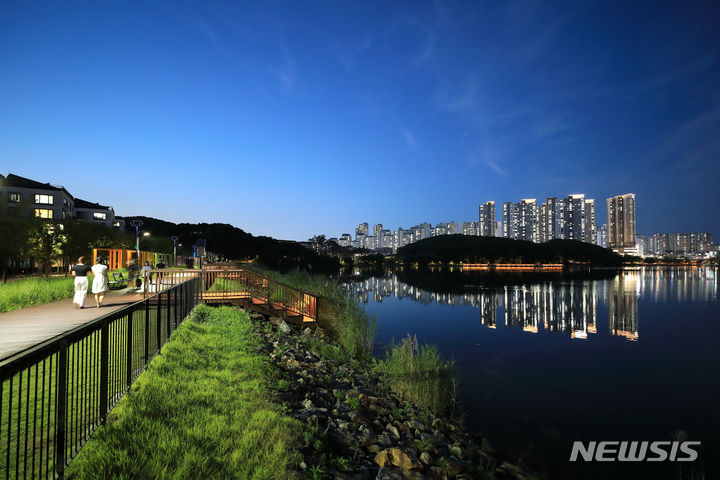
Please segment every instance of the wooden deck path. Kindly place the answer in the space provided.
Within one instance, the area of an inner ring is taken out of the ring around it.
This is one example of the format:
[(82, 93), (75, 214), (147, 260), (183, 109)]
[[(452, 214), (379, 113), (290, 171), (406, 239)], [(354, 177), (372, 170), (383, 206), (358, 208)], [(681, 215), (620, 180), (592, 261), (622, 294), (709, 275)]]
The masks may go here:
[(0, 313), (0, 360), (8, 357), (53, 337), (142, 299), (142, 294), (125, 294), (119, 290), (110, 292), (105, 298), (103, 307), (96, 309), (93, 295), (89, 293), (85, 301), (85, 308), (81, 310), (75, 309), (72, 304), (72, 298), (5, 313)]

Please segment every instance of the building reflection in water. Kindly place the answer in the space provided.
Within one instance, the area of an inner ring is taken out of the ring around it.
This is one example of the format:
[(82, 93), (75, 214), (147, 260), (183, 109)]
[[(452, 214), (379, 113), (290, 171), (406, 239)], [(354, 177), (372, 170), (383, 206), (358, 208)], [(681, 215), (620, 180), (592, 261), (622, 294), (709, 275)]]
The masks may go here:
[(609, 280), (590, 280), (520, 285), (508, 285), (496, 288), (481, 288), (465, 293), (446, 293), (432, 292), (399, 281), (395, 276), (375, 277), (348, 283), (348, 288), (361, 301), (367, 303), (371, 292), (375, 302), (382, 302), (384, 297), (408, 298), (423, 304), (467, 305), (479, 309), (481, 324), (491, 329), (496, 329), (498, 320), (503, 327), (522, 329), (526, 332), (537, 333), (542, 330), (566, 334), (575, 339), (586, 339), (597, 333), (597, 310), (599, 301), (608, 304), (609, 333), (629, 341), (637, 341), (639, 337), (638, 299), (642, 298), (657, 301), (717, 302), (718, 298), (717, 272), (713, 269), (699, 268), (682, 269), (645, 269), (637, 271), (626, 271)]

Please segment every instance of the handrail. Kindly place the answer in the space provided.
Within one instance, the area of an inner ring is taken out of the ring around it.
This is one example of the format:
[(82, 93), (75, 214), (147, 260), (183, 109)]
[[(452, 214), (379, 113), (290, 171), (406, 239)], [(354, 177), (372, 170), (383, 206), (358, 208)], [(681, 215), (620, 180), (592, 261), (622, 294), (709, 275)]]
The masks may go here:
[[(145, 272), (146, 281), (143, 289), (145, 293), (152, 288), (158, 289), (169, 288), (179, 279), (194, 278), (201, 278), (202, 294), (205, 299), (226, 300), (240, 296), (253, 298), (253, 293), (258, 293), (256, 289), (265, 290), (264, 294), (254, 298), (261, 298), (270, 303), (281, 305), (288, 310), (295, 312), (314, 321), (318, 319), (318, 295), (286, 284), (275, 280), (268, 276), (253, 270), (237, 268), (235, 269), (153, 269)], [(213, 288), (219, 279), (234, 280), (238, 282), (240, 288)], [(270, 296), (275, 296), (275, 300), (271, 301)]]
[(201, 279), (193, 278), (89, 322), (0, 361), (0, 478), (62, 478), (66, 467), (97, 428), (104, 423), (108, 414), (170, 337), (172, 333), (201, 299)]

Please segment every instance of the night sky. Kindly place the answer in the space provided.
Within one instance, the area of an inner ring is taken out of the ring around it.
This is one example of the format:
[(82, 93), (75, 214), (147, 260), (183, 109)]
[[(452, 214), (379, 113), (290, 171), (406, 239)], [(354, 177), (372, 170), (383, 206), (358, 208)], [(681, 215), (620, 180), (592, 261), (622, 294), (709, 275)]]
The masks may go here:
[(210, 2), (4, 2), (0, 3), (0, 171), (62, 185), (79, 198), (114, 206), (117, 215), (146, 215), (178, 222), (228, 222), (254, 234), (301, 240), (320, 233), (336, 237), (364, 221), (394, 229), (425, 222), (476, 221), (478, 204), (581, 193), (596, 199), (598, 224), (605, 222), (605, 199), (614, 194), (636, 193), (639, 234), (676, 231), (708, 231), (720, 238), (720, 6), (717, 2), (545, 2), (539, 1), (435, 2)]

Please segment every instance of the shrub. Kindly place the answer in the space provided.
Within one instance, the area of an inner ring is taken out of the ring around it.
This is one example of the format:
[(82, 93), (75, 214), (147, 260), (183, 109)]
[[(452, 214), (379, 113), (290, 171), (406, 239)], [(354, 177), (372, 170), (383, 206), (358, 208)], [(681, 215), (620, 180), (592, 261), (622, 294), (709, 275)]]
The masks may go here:
[(377, 369), (392, 390), (405, 399), (414, 403), (417, 407), (428, 410), (435, 414), (444, 414), (451, 413), (454, 406), (457, 382), (454, 373), (454, 361), (443, 361), (436, 345), (420, 345), (415, 336), (408, 335), (398, 344), (394, 344), (387, 354), (386, 360), (378, 363)]

